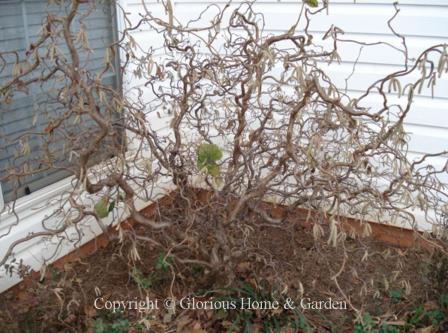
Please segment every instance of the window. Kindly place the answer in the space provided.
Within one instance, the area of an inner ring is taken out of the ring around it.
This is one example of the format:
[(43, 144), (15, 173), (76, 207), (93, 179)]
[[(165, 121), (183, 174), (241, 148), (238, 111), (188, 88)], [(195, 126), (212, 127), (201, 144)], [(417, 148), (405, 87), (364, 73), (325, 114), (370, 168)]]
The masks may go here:
[[(82, 144), (82, 138), (94, 124), (83, 116), (67, 120), (56, 133), (47, 134), (48, 123), (66, 111), (60, 101), (61, 87), (68, 84), (60, 74), (51, 79), (19, 89), (14, 89), (13, 96), (3, 96), (0, 91), (0, 186), (0, 210), (3, 198), (5, 203), (24, 196), (71, 175), (69, 163), (72, 158), (72, 147), (67, 147), (67, 138), (78, 138), (78, 144)], [(70, 2), (64, 1), (61, 5), (47, 4), (47, 0), (38, 0), (6, 1), (0, 0), (0, 86), (12, 78), (15, 71), (20, 70), (21, 66), (26, 66), (33, 61), (28, 51), (31, 44), (39, 38), (43, 22), (45, 22), (48, 11), (62, 16), (68, 10)], [(91, 4), (81, 4), (73, 24), (72, 30), (75, 34), (84, 23), (90, 51), (83, 49), (80, 40), (76, 41), (82, 66), (94, 76), (96, 72), (103, 70), (107, 47), (116, 39), (116, 26), (113, 1), (97, 1), (94, 9)], [(55, 63), (48, 55), (50, 42), (39, 50), (41, 56), (47, 55), (37, 71), (40, 75), (48, 73)], [(120, 85), (118, 71), (109, 70), (102, 78), (102, 84), (118, 89)], [(68, 50), (61, 35), (59, 40), (55, 39), (52, 46), (69, 61)], [(48, 162), (48, 156), (52, 156), (52, 163)], [(115, 57), (115, 69), (118, 61), (118, 57)], [(20, 177), (14, 174), (21, 173)], [(86, 17), (81, 16), (88, 13)]]

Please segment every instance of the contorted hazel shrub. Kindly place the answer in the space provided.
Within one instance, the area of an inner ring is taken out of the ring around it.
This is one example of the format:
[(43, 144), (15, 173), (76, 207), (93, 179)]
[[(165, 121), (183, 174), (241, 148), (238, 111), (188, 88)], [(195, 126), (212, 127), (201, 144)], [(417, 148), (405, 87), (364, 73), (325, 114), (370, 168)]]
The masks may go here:
[[(1, 72), (13, 70), (0, 86), (2, 105), (13, 103), (15, 97), (34, 86), (55, 82), (47, 101), (58, 107), (41, 131), (30, 130), (11, 140), (17, 145), (17, 156), (27, 156), (31, 137), (39, 136), (39, 167), (32, 167), (26, 159), (16, 159), (0, 181), (5, 182), (53, 169), (64, 170), (73, 175), (72, 187), (60, 199), (58, 209), (43, 221), (44, 230), (11, 244), (0, 263), (5, 264), (13, 252), (15, 246), (36, 237), (64, 237), (64, 233), (92, 216), (105, 231), (112, 215), (119, 219), (125, 212), (138, 222), (156, 229), (173, 228), (178, 232), (171, 240), (180, 243), (197, 238), (196, 227), (209, 234), (209, 248), (199, 254), (205, 264), (218, 271), (243, 251), (237, 231), (238, 220), (249, 211), (254, 212), (265, 222), (281, 226), (285, 219), (271, 216), (260, 208), (260, 202), (268, 200), (287, 205), (287, 210), (302, 207), (318, 210), (321, 214), (313, 217), (315, 236), (323, 236), (322, 220), (331, 215), (329, 242), (335, 245), (344, 240), (346, 234), (338, 228), (341, 216), (351, 215), (360, 219), (399, 222), (416, 227), (414, 208), (423, 213), (427, 222), (433, 224), (437, 235), (444, 235), (443, 220), (448, 211), (446, 185), (439, 178), (447, 173), (447, 166), (438, 169), (430, 163), (434, 157), (446, 156), (447, 152), (424, 155), (413, 161), (407, 154), (408, 138), (403, 125), (412, 108), (414, 97), (426, 89), (435, 89), (438, 81), (448, 70), (447, 45), (441, 44), (430, 47), (411, 59), (404, 38), (393, 29), (393, 21), (400, 11), (396, 5), (388, 25), (392, 34), (403, 43), (401, 48), (383, 42), (376, 43), (396, 49), (403, 58), (402, 68), (377, 80), (355, 97), (336, 85), (323, 68), (340, 60), (339, 51), (346, 43), (357, 44), (369, 52), (368, 42), (344, 39), (344, 31), (332, 25), (321, 40), (309, 31), (312, 17), (323, 14), (329, 4), (311, 1), (298, 5), (298, 19), (284, 33), (272, 34), (265, 31), (266, 18), (256, 10), (253, 3), (210, 5), (187, 23), (177, 19), (170, 0), (161, 2), (165, 12), (160, 18), (142, 1), (140, 13), (133, 16), (118, 7), (125, 23), (118, 39), (104, 50), (102, 68), (89, 69), (85, 55), (89, 50), (89, 30), (84, 23), (100, 2), (75, 1), (55, 3), (65, 10), (46, 15), (39, 38), (28, 48), (26, 60), (14, 50), (0, 52)], [(138, 211), (136, 201), (154, 199), (154, 191), (164, 179), (171, 181), (179, 192), (184, 204), (182, 222), (155, 221)], [(199, 224), (200, 211), (194, 204), (194, 187), (200, 186), (212, 191), (208, 204), (212, 214), (209, 225)], [(148, 29), (156, 33), (160, 44), (139, 44), (133, 34), (136, 29)], [(197, 254), (194, 250), (177, 252), (173, 246), (172, 257), (179, 262), (189, 262)], [(123, 76), (123, 90), (104, 81), (107, 75), (115, 72)], [(158, 131), (158, 124), (168, 117), (170, 122), (167, 128)], [(13, 215), (15, 205), (11, 202), (6, 209)], [(13, 67), (4, 59), (13, 55)]]

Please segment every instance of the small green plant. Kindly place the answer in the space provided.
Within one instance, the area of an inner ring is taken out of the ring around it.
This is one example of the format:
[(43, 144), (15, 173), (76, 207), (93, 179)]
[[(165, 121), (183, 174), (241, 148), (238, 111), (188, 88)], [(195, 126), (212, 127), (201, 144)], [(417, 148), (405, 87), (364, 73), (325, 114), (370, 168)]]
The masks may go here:
[(425, 311), (423, 307), (424, 306), (417, 306), (414, 311), (411, 312), (406, 321), (406, 327), (409, 328), (417, 326), (422, 319), (423, 316)]
[(106, 311), (108, 312), (103, 312), (101, 316), (92, 322), (92, 328), (95, 333), (121, 333), (128, 332), (129, 327), (129, 323), (128, 319), (124, 318), (122, 312), (118, 312), (114, 313)]
[(205, 269), (204, 266), (197, 264), (193, 264), (191, 267), (191, 271), (194, 277), (195, 276), (199, 276), (203, 274)]
[(298, 318), (294, 319), (290, 324), (291, 328), (298, 329), (305, 332), (311, 331), (311, 329), (306, 319), (303, 315), (304, 314), (300, 314)]
[(199, 170), (205, 169), (210, 175), (214, 177), (218, 177), (220, 172), (219, 166), (216, 162), (222, 158), (223, 154), (221, 150), (217, 145), (213, 144), (201, 144), (198, 149), (197, 156), (197, 166)]
[(436, 326), (442, 323), (445, 318), (445, 314), (439, 309), (435, 309), (427, 310), (421, 305), (415, 308), (410, 314), (406, 320), (406, 329), (409, 330), (412, 328), (417, 328), (429, 326), (429, 325)]
[(100, 318), (93, 321), (92, 327), (95, 333), (116, 333), (127, 332), (128, 330), (129, 324), (127, 319), (120, 319), (111, 323), (104, 322), (101, 318)]
[(379, 333), (399, 333), (400, 329), (396, 326), (384, 323), (384, 324), (381, 325), (379, 329)]
[(394, 289), (389, 291), (389, 296), (394, 303), (399, 303), (402, 299), (404, 294), (403, 290), (399, 289)]
[(145, 329), (145, 325), (143, 323), (139, 322), (134, 325), (135, 329), (139, 331), (143, 331)]
[(162, 252), (158, 255), (158, 256), (155, 263), (155, 268), (157, 271), (168, 272), (172, 261), (173, 260), (169, 257), (165, 258), (166, 256), (166, 254)]
[[(214, 319), (231, 321), (232, 325), (227, 330), (227, 332), (252, 332), (252, 327), (255, 322), (261, 324), (261, 332), (266, 333), (275, 332), (279, 332), (284, 328), (289, 327), (302, 332), (309, 332), (311, 329), (305, 317), (297, 310), (286, 310), (284, 309), (272, 310), (267, 309), (259, 311), (247, 310), (237, 311), (217, 310)], [(241, 283), (238, 287), (226, 288), (213, 292), (215, 301), (228, 301), (236, 305), (236, 309), (241, 309), (243, 300), (250, 300), (257, 303), (266, 302), (273, 302), (279, 299), (282, 295), (271, 289), (267, 284), (262, 284), (255, 287), (246, 283)]]
[(440, 310), (438, 309), (434, 309), (436, 310), (432, 310), (426, 311), (425, 315), (425, 319), (434, 326), (436, 326), (443, 322), (443, 321), (445, 317), (444, 313)]
[(144, 276), (144, 275), (141, 271), (141, 270), (136, 267), (133, 267), (130, 273), (131, 276), (134, 281), (137, 285), (139, 289), (149, 289), (152, 285), (152, 279), (149, 277)]
[(373, 329), (375, 325), (375, 323), (369, 313), (364, 313), (361, 317), (356, 320), (353, 329), (353, 333), (367, 333), (372, 332)]
[(439, 301), (441, 308), (446, 309), (448, 309), (448, 294), (444, 294), (446, 293), (442, 294), (441, 295)]

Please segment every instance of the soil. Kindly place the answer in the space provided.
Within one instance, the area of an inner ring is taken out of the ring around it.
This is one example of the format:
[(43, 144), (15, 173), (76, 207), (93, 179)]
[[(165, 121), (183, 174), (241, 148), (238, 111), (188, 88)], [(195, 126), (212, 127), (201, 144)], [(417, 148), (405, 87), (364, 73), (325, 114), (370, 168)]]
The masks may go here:
[[(194, 226), (183, 220), (185, 212), (180, 198), (159, 207), (156, 219), (176, 223), (167, 230), (157, 232), (139, 224), (131, 230), (125, 231), (123, 241), (113, 241), (90, 256), (67, 263), (60, 268), (48, 267), (43, 281), (32, 277), (24, 290), (11, 290), (0, 295), (0, 332), (226, 332), (230, 331), (269, 332), (281, 327), (280, 332), (448, 332), (448, 312), (443, 297), (447, 297), (448, 263), (443, 255), (414, 248), (402, 249), (366, 238), (348, 237), (336, 247), (327, 244), (328, 228), (324, 226), (325, 235), (319, 240), (314, 240), (312, 228), (303, 223), (306, 217), (294, 216), (285, 228), (269, 225), (258, 216), (247, 212), (230, 230), (232, 244), (239, 252), (226, 266), (217, 272), (202, 263), (211, 249), (214, 212), (209, 206), (198, 210)], [(212, 300), (237, 301), (237, 309), (221, 310), (184, 309), (178, 304), (175, 311), (165, 309), (163, 301), (169, 297), (179, 300), (186, 297), (195, 298), (199, 303)], [(122, 312), (96, 308), (95, 299), (98, 307), (104, 307), (107, 301), (125, 301), (140, 300), (157, 301), (158, 309), (128, 309)], [(277, 309), (240, 309), (240, 298), (260, 301), (277, 300), (281, 306)], [(322, 301), (345, 301), (348, 309), (323, 309)], [(189, 235), (179, 246), (179, 229)], [(284, 308), (288, 298), (297, 306), (294, 310)], [(139, 261), (131, 248), (135, 243)]]

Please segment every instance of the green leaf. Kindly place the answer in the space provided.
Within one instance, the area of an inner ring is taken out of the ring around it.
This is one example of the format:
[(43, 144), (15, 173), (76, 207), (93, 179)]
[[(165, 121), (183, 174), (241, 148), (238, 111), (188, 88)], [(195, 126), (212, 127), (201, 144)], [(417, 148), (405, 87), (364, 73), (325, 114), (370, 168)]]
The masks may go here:
[(417, 306), (411, 314), (406, 320), (407, 325), (413, 327), (411, 326), (415, 326), (422, 318), (425, 313), (424, 307), (420, 305), (418, 306)]
[(121, 319), (112, 323), (110, 326), (108, 333), (118, 333), (127, 332), (129, 327), (129, 323), (127, 319)]
[(165, 253), (161, 252), (157, 258), (155, 264), (155, 269), (159, 271), (167, 272), (169, 269), (171, 258), (169, 257), (165, 259)]
[(217, 161), (222, 158), (223, 155), (221, 150), (217, 145), (213, 144), (201, 144), (198, 149), (197, 156), (197, 165), (199, 169), (201, 169), (208, 166), (209, 165), (216, 164), (216, 160)]
[(114, 201), (112, 202), (111, 202), (108, 209), (108, 213), (110, 213), (115, 207), (115, 201)]
[(97, 214), (99, 218), (103, 218), (107, 217), (109, 213), (108, 208), (108, 203), (109, 199), (107, 196), (103, 196), (94, 206), (94, 210), (96, 214)]
[(394, 289), (396, 290), (390, 290), (389, 292), (389, 296), (393, 301), (397, 303), (402, 299), (403, 295), (403, 291), (399, 289)]
[(353, 329), (353, 333), (362, 333), (369, 332), (373, 329), (374, 324), (373, 320), (370, 314), (366, 312), (362, 316), (362, 318), (358, 318), (355, 323)]
[(216, 164), (215, 163), (207, 165), (207, 171), (210, 175), (214, 177), (218, 177), (220, 173), (220, 167)]
[(399, 333), (399, 331), (398, 327), (390, 325), (384, 323), (380, 326), (379, 333)]
[(448, 294), (442, 294), (440, 297), (440, 304), (442, 308), (447, 308), (448, 310)]
[(130, 273), (131, 276), (137, 285), (140, 289), (149, 289), (152, 285), (153, 283), (150, 277), (145, 277), (145, 276), (141, 271), (141, 270), (134, 266)]
[(318, 7), (318, 1), (316, 0), (305, 0), (305, 3), (311, 7)]
[(434, 326), (438, 325), (444, 320), (445, 316), (443, 312), (437, 309), (436, 310), (432, 310), (426, 311), (425, 315), (431, 322)]

